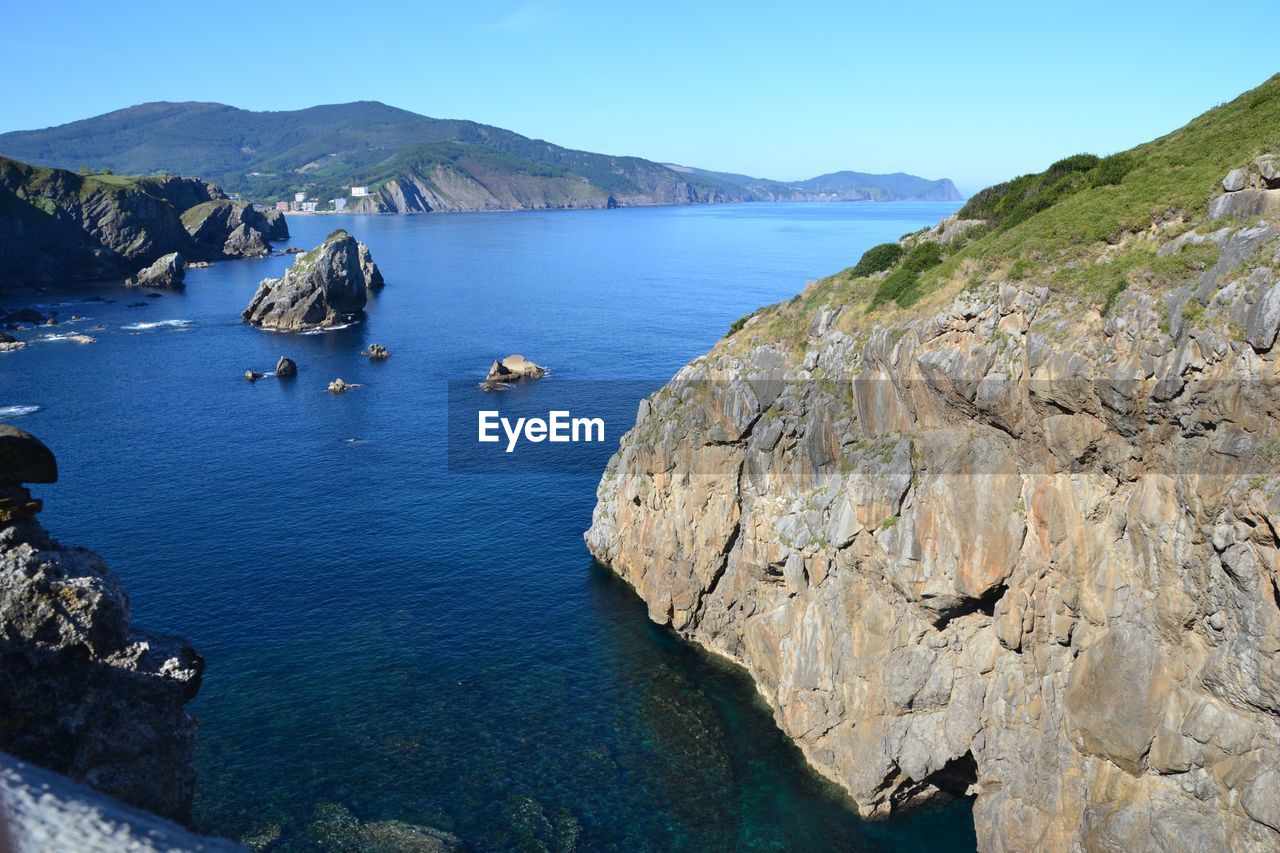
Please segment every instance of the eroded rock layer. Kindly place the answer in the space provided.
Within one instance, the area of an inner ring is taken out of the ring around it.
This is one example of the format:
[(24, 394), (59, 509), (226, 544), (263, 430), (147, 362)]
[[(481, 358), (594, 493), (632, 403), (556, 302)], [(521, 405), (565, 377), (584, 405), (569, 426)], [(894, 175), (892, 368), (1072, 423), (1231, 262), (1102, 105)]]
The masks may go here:
[[(656, 621), (746, 666), (785, 730), (817, 769), (844, 787), (865, 814), (879, 814), (937, 790), (974, 794), (977, 835), (984, 850), (1080, 849), (1275, 850), (1280, 844), (1280, 436), (1280, 358), (1273, 349), (1280, 320), (1280, 229), (1251, 222), (1212, 232), (1182, 234), (1178, 247), (1212, 240), (1221, 251), (1217, 263), (1175, 292), (1133, 283), (1102, 310), (1024, 282), (994, 281), (975, 286), (935, 316), (839, 331), (838, 305), (818, 312), (799, 346), (722, 344), (641, 405), (637, 422), (604, 474), (587, 543), (594, 555), (633, 585)], [(1167, 242), (1159, 226), (1139, 239)]]

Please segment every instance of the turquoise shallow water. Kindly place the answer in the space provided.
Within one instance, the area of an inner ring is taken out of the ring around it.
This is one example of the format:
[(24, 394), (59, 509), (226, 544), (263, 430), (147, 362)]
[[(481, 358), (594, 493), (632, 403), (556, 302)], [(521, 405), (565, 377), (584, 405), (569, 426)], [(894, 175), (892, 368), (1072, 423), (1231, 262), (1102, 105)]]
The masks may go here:
[[(139, 625), (186, 635), (208, 659), (208, 673), (192, 710), (202, 720), (196, 819), (208, 831), (277, 838), (275, 850), (333, 846), (358, 822), (398, 821), (447, 829), (478, 850), (966, 850), (975, 845), (965, 802), (927, 807), (886, 822), (861, 822), (835, 788), (819, 779), (776, 728), (745, 675), (650, 623), (634, 594), (591, 561), (580, 539), (594, 504), (595, 475), (502, 476), (450, 473), (444, 443), (447, 382), (481, 377), (492, 358), (519, 351), (554, 368), (552, 376), (519, 392), (527, 405), (575, 380), (626, 377), (600, 406), (634, 414), (637, 398), (711, 346), (735, 317), (791, 295), (810, 280), (850, 264), (870, 245), (934, 222), (957, 206), (939, 203), (759, 205), (387, 218), (293, 217), (291, 243), (309, 248), (340, 224), (369, 244), (389, 283), (360, 325), (321, 335), (285, 336), (248, 328), (237, 317), (262, 276), (279, 274), (291, 258), (231, 262), (189, 272), (187, 291), (127, 308), (138, 296), (112, 284), (55, 292), (37, 300), (106, 326), (91, 346), (48, 340), (0, 358), (0, 410), (55, 448), (64, 476), (46, 489), (45, 523), (60, 539), (99, 550), (125, 580)], [(270, 370), (281, 353), (300, 363), (297, 381), (245, 383), (244, 369)], [(357, 354), (373, 340), (390, 346), (393, 359), (371, 364)], [(338, 398), (324, 391), (336, 375), (365, 386)], [(612, 419), (610, 447), (626, 424)]]

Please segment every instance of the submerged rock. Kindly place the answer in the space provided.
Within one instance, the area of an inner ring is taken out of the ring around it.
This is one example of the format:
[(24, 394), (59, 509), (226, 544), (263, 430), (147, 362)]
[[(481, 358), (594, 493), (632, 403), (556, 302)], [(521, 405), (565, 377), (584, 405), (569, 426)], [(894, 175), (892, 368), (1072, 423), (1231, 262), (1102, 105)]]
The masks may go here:
[(163, 256), (147, 267), (141, 270), (135, 275), (126, 280), (126, 285), (172, 289), (178, 289), (184, 286), (185, 264), (185, 257), (180, 253), (174, 252)]
[(343, 229), (331, 233), (320, 246), (298, 257), (282, 278), (264, 280), (242, 316), (249, 323), (265, 328), (289, 331), (299, 331), (329, 327), (353, 321), (362, 315), (366, 300), (367, 277), (361, 263), (361, 245)]
[(144, 632), (131, 624), (129, 600), (118, 578), (95, 553), (56, 543), (33, 516), (41, 507), (15, 483), (51, 482), (57, 478), (56, 460), (38, 439), (11, 427), (0, 427), (0, 475), (9, 498), (0, 528), (0, 721), (0, 750), (84, 782), (131, 805), (180, 821), (189, 820), (195, 780), (194, 757), (197, 724), (182, 707), (199, 691), (204, 661), (184, 640)]
[(292, 377), (297, 375), (297, 365), (293, 360), (285, 356), (281, 356), (277, 363), (275, 370), (275, 375), (279, 378)]

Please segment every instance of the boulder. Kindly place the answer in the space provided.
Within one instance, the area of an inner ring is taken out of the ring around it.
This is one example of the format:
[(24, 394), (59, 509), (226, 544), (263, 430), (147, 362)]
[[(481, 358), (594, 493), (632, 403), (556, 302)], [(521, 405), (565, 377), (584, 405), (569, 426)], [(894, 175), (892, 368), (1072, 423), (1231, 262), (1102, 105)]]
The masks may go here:
[(178, 289), (184, 287), (185, 259), (181, 253), (175, 252), (164, 255), (125, 281), (126, 285), (172, 289)]
[(1272, 211), (1280, 210), (1280, 189), (1242, 189), (1235, 192), (1229, 192), (1214, 199), (1209, 206), (1208, 218), (1212, 220), (1229, 216), (1239, 219), (1248, 219), (1266, 214)]
[(277, 363), (275, 370), (275, 374), (278, 378), (289, 377), (297, 376), (297, 365), (293, 360), (285, 356), (281, 356)]
[(244, 320), (259, 327), (288, 331), (298, 331), (325, 328), (353, 321), (363, 315), (368, 281), (360, 263), (361, 245), (343, 229), (331, 233), (320, 246), (300, 256), (281, 278), (264, 280), (250, 303), (242, 313)]
[(265, 375), (262, 373), (251, 370), (246, 370), (244, 374), (245, 379), (251, 383), (255, 382)]
[(1280, 154), (1270, 154), (1257, 158), (1254, 162), (1263, 183), (1268, 189), (1280, 189)]
[(1230, 171), (1223, 180), (1222, 184), (1224, 191), (1230, 193), (1239, 191), (1245, 189), (1248, 183), (1248, 172), (1244, 169), (1238, 168)]

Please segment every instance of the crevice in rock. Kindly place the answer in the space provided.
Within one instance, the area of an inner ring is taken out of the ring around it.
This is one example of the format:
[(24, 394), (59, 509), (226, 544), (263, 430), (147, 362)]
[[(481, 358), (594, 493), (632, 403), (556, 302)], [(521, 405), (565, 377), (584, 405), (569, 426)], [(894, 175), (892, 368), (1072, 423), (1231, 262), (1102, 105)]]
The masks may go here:
[(914, 805), (917, 799), (924, 800), (939, 792), (954, 798), (972, 800), (977, 782), (977, 763), (971, 751), (947, 762), (943, 767), (921, 780), (904, 784), (890, 795), (891, 808), (895, 811)]
[(939, 613), (933, 624), (936, 629), (941, 630), (945, 628), (949, 622), (956, 618), (974, 613), (982, 613), (990, 617), (994, 617), (994, 611), (997, 603), (1007, 590), (1007, 585), (1001, 584), (989, 590), (978, 598), (966, 599), (952, 608)]

